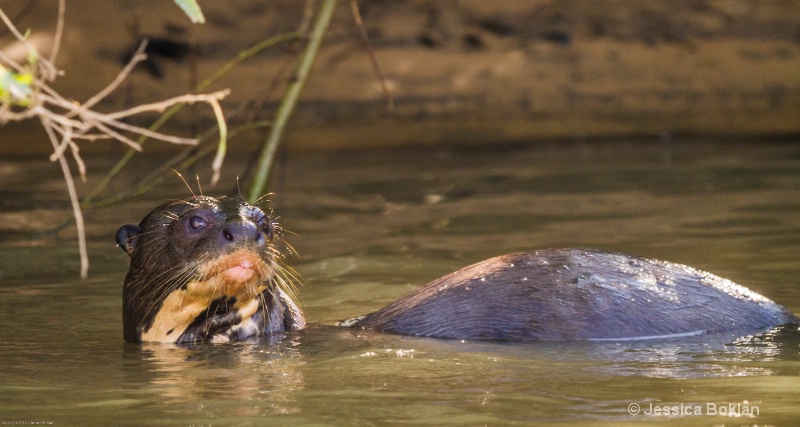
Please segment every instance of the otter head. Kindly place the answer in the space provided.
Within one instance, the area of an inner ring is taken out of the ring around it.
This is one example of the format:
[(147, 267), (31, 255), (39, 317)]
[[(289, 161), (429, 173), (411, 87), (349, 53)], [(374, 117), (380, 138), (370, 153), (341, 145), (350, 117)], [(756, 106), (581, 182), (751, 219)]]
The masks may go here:
[(117, 231), (116, 242), (131, 257), (131, 265), (123, 287), (123, 319), (125, 340), (130, 342), (147, 341), (171, 342), (222, 341), (283, 330), (287, 327), (302, 326), (302, 316), (285, 291), (277, 285), (288, 282), (277, 275), (279, 254), (273, 242), (277, 224), (261, 210), (238, 198), (224, 197), (218, 199), (202, 196), (161, 205), (145, 217), (139, 226), (125, 225)]

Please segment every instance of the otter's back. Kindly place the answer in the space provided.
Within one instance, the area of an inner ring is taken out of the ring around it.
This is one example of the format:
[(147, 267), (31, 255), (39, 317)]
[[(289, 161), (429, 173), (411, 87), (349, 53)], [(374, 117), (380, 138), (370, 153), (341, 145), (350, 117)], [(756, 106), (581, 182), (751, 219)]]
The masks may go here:
[(513, 340), (614, 339), (644, 338), (732, 330), (758, 330), (785, 323), (800, 323), (792, 313), (770, 300), (744, 287), (712, 274), (679, 264), (593, 250), (557, 249), (496, 257), (465, 268), (436, 280), (390, 305), (358, 320), (352, 326), (405, 334), (445, 338)]

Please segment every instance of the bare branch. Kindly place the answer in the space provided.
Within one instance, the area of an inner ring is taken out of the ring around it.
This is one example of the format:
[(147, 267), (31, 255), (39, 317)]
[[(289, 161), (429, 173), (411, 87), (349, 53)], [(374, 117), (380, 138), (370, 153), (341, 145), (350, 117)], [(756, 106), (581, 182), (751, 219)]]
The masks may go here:
[[(63, 129), (54, 124), (52, 121), (48, 120), (48, 124), (53, 131), (62, 135), (61, 141), (57, 147), (55, 147), (54, 152), (50, 156), (49, 160), (54, 163), (58, 158), (62, 156), (67, 147), (68, 143), (70, 142), (71, 138), (72, 131), (70, 127)], [(65, 138), (69, 133), (70, 138)]]
[(43, 104), (33, 106), (29, 110), (31, 113), (37, 116), (46, 116), (51, 120), (60, 124), (65, 127), (82, 130), (84, 129), (88, 130), (92, 127), (87, 124), (78, 120), (73, 120), (68, 118), (63, 115), (55, 113), (46, 108)]
[(49, 58), (50, 63), (54, 64), (59, 51), (62, 37), (65, 19), (64, 20), (66, 5), (66, 0), (59, 0), (59, 6), (58, 13), (57, 24), (52, 47)]
[[(0, 51), (0, 60), (18, 72), (22, 72), (24, 71), (24, 67), (16, 62), (16, 61), (2, 51)], [(0, 9), (0, 13), (2, 13), (2, 9)]]
[(80, 139), (90, 141), (113, 139), (113, 137), (109, 135), (105, 134), (75, 134), (74, 136), (73, 134), (73, 139)]
[(374, 53), (361, 17), (358, 5), (357, 0), (350, 0), (351, 11), (356, 25), (359, 30), (362, 42), (366, 49), (373, 69), (379, 80), (382, 91), (387, 103), (387, 109), (390, 111), (394, 111), (395, 105), (384, 75)]
[[(10, 19), (0, 7), (0, 17), (9, 30), (16, 38), (22, 42), (27, 44), (26, 38), (18, 30), (11, 21)], [(32, 46), (28, 46), (29, 50), (33, 50)]]
[(222, 110), (217, 99), (213, 99), (210, 103), (217, 118), (220, 135), (217, 153), (213, 162), (212, 163), (212, 169), (213, 173), (211, 182), (213, 187), (219, 181), (221, 168), (227, 148), (227, 127)]
[[(91, 124), (102, 123), (123, 130), (179, 145), (195, 145), (197, 142), (195, 138), (187, 138), (168, 135), (150, 130), (142, 127), (131, 125), (126, 123), (111, 119), (106, 114), (102, 114), (86, 111), (80, 115), (86, 119), (86, 122)], [(140, 143), (135, 143), (140, 147)]]
[(131, 59), (113, 81), (105, 88), (84, 103), (79, 110), (83, 111), (88, 109), (103, 99), (116, 89), (127, 77), (136, 65), (147, 58), (144, 51), (148, 42), (147, 40), (143, 40), (135, 52)]
[(86, 182), (86, 167), (79, 153), (79, 147), (73, 140), (69, 140), (69, 145), (73, 158), (77, 165), (79, 174), (80, 174), (81, 178), (84, 183)]
[[(41, 74), (40, 79), (51, 80), (58, 74), (56, 68), (48, 61), (40, 56), (38, 52), (18, 29), (14, 25), (2, 9), (0, 7), (0, 19), (4, 22), (11, 33), (22, 43), (26, 46), (28, 52), (32, 53), (37, 56)], [(13, 59), (9, 64), (12, 65), (18, 65)], [(6, 56), (4, 60), (11, 59)]]
[(98, 122), (95, 125), (98, 129), (110, 135), (115, 139), (125, 144), (138, 151), (142, 151), (141, 145), (108, 127), (103, 124)]
[(160, 112), (180, 104), (206, 103), (212, 108), (218, 123), (220, 135), (217, 157), (214, 162), (214, 176), (217, 181), (226, 149), (227, 126), (219, 101), (229, 94), (228, 89), (207, 94), (188, 94), (111, 113), (100, 113), (90, 109), (118, 88), (129, 75), (137, 63), (147, 58), (144, 53), (146, 42), (141, 44), (132, 58), (110, 84), (82, 104), (69, 100), (50, 87), (46, 82), (54, 80), (60, 72), (54, 65), (63, 35), (66, 0), (59, 0), (59, 13), (53, 46), (48, 59), (43, 58), (13, 24), (0, 7), (0, 18), (17, 40), (23, 44), (36, 59), (24, 67), (0, 50), (0, 60), (10, 69), (19, 74), (33, 74), (37, 79), (30, 84), (30, 92), (21, 100), (0, 100), (0, 123), (38, 118), (54, 148), (49, 160), (60, 163), (75, 216), (81, 259), (81, 277), (85, 278), (88, 272), (88, 258), (84, 222), (70, 166), (65, 152), (69, 149), (81, 178), (86, 181), (86, 167), (80, 154), (80, 148), (76, 140), (114, 139), (141, 152), (142, 146), (125, 134), (130, 134), (156, 139), (175, 144), (197, 144), (197, 139), (169, 135), (126, 123), (121, 120), (145, 112)]
[[(58, 158), (67, 187), (75, 218), (78, 236), (81, 268), (80, 277), (85, 279), (88, 275), (89, 262), (84, 225), (84, 221), (77, 193), (66, 158), (63, 155)], [(40, 117), (41, 122), (54, 148), (57, 149), (60, 144), (56, 135), (52, 128), (52, 123), (45, 117)]]
[(150, 111), (162, 112), (167, 108), (175, 104), (182, 103), (192, 104), (198, 102), (209, 102), (212, 100), (218, 100), (222, 99), (230, 93), (228, 89), (207, 94), (185, 95), (175, 97), (159, 102), (142, 105), (114, 113), (106, 114), (108, 118), (118, 119)]

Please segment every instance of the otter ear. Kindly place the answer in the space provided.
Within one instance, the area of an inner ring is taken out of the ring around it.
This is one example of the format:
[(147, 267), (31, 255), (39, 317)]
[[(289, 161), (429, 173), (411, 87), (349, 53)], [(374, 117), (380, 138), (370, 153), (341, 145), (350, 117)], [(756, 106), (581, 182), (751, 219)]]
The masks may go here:
[(116, 241), (119, 247), (123, 249), (128, 255), (131, 255), (138, 241), (138, 237), (142, 230), (141, 228), (135, 225), (129, 224), (121, 227), (116, 234)]

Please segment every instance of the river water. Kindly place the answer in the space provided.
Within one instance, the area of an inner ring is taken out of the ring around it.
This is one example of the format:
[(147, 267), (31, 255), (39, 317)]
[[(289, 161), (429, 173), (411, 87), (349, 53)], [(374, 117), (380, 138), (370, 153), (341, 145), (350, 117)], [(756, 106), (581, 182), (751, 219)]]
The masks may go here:
[[(800, 313), (800, 141), (692, 141), (676, 142), (619, 141), (512, 146), (499, 149), (427, 149), (290, 155), (276, 178), (270, 203), (297, 254), (288, 260), (303, 277), (301, 304), (313, 327), (267, 340), (228, 344), (188, 346), (124, 344), (121, 335), (121, 286), (128, 264), (126, 255), (114, 245), (114, 233), (121, 224), (138, 223), (149, 210), (166, 199), (188, 196), (189, 190), (176, 176), (145, 197), (86, 212), (92, 267), (87, 281), (78, 278), (77, 248), (69, 208), (57, 166), (44, 160), (0, 160), (0, 419), (1, 423), (42, 422), (57, 425), (408, 425), (609, 424), (671, 420), (694, 425), (789, 425), (800, 419), (800, 334), (795, 327), (777, 328), (755, 336), (718, 335), (649, 341), (602, 342), (495, 343), (426, 339), (342, 330), (330, 325), (339, 320), (372, 311), (437, 277), (477, 261), (500, 254), (551, 247), (588, 247), (636, 254), (688, 264), (737, 281)], [(244, 162), (230, 158), (223, 179), (227, 188), (203, 188), (205, 194), (220, 195), (232, 188)], [(100, 158), (90, 160), (90, 184), (108, 165)], [(121, 181), (131, 181), (155, 159), (146, 159)]]

